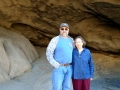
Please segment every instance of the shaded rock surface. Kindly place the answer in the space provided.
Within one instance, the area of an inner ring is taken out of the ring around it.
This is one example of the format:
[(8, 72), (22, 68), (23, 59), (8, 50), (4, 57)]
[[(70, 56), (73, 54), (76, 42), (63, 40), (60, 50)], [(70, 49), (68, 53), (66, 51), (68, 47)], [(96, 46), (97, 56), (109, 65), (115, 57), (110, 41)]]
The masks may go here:
[(38, 54), (33, 46), (29, 41), (29, 40), (25, 38), (25, 37), (11, 31), (4, 28), (0, 27), (0, 55), (1, 53), (0, 58), (0, 82), (3, 81), (11, 79), (9, 78), (14, 78), (22, 74), (27, 71), (31, 68), (31, 63), (38, 58)]
[[(0, 90), (17, 90), (15, 89), (20, 90), (52, 90), (52, 86), (51, 77), (52, 67), (47, 60), (45, 54), (45, 50), (47, 49), (43, 48), (40, 48), (38, 47), (36, 48), (38, 52), (40, 57), (35, 61), (32, 64), (33, 68), (29, 71), (19, 77), (16, 78), (9, 81), (8, 81), (1, 83), (0, 84)], [(120, 88), (120, 76), (118, 72), (114, 72), (114, 70), (110, 69), (107, 68), (111, 68), (107, 65), (104, 65), (107, 63), (109, 62), (107, 62), (105, 63), (104, 62), (109, 60), (105, 59), (105, 58), (107, 57), (103, 55), (103, 56), (105, 60), (106, 61), (101, 60), (101, 62), (98, 59), (95, 64), (95, 68), (97, 68), (96, 71), (95, 76), (93, 80), (91, 82), (91, 90), (119, 90)], [(102, 64), (100, 63), (103, 63), (104, 63), (103, 67), (105, 69), (103, 70), (99, 68), (96, 67)], [(112, 60), (114, 61), (110, 62), (109, 63), (110, 64), (113, 66), (114, 63), (120, 63), (117, 61)], [(96, 73), (98, 73), (97, 70), (98, 71), (100, 70), (101, 74), (100, 76), (97, 74)], [(110, 73), (108, 74), (109, 73), (105, 73), (103, 76), (104, 71), (105, 70), (108, 70), (106, 71)], [(71, 90), (72, 90), (72, 83), (71, 85)], [(95, 56), (94, 59), (96, 58)], [(94, 54), (93, 55), (94, 57)], [(115, 73), (112, 73), (113, 72)]]
[[(14, 77), (19, 74), (18, 71), (19, 66), (29, 65), (25, 68), (31, 68), (31, 64), (38, 56), (31, 45), (25, 44), (26, 41), (26, 43), (30, 41), (34, 46), (39, 46), (46, 47), (48, 44), (51, 38), (59, 34), (59, 26), (61, 22), (66, 22), (69, 24), (70, 28), (70, 34), (73, 38), (79, 35), (80, 35), (85, 39), (87, 43), (87, 47), (91, 50), (95, 59), (96, 69), (96, 77), (107, 75), (111, 74), (111, 73), (115, 75), (117, 73), (119, 76), (120, 68), (120, 36), (120, 1), (118, 0), (104, 0), (106, 1), (100, 0), (0, 0), (0, 26), (4, 27), (14, 32), (16, 32), (24, 36), (29, 40), (21, 41), (21, 38), (16, 38), (21, 35), (15, 34), (6, 34), (10, 32), (7, 29), (7, 33), (6, 33), (5, 29), (0, 30), (2, 33), (0, 37), (2, 40), (0, 43), (0, 54), (2, 55), (0, 58), (0, 74), (0, 78), (2, 81), (7, 80)], [(20, 72), (24, 72), (27, 70), (25, 69), (25, 70), (20, 71)], [(20, 64), (19, 59), (21, 61), (22, 58), (22, 62)], [(15, 60), (19, 57), (18, 61)], [(118, 89), (114, 89), (112, 90), (116, 90)]]
[(120, 53), (120, 48), (119, 44), (120, 39), (119, 36), (120, 30), (119, 32), (120, 18), (120, 4), (119, 0), (105, 0), (107, 1), (99, 0), (73, 0), (75, 1), (69, 0), (63, 0), (65, 1), (57, 0), (59, 1), (53, 0), (28, 0), (24, 1), (24, 0), (15, 1), (11, 0), (4, 1), (0, 0), (0, 25), (9, 28), (9, 29), (21, 34), (28, 38), (34, 45), (39, 46), (47, 46), (48, 43), (50, 39), (54, 36), (59, 34), (59, 26), (61, 22), (67, 22), (70, 26), (70, 35), (73, 37), (80, 35), (84, 37), (88, 44), (87, 45), (92, 48), (96, 50), (111, 52)]

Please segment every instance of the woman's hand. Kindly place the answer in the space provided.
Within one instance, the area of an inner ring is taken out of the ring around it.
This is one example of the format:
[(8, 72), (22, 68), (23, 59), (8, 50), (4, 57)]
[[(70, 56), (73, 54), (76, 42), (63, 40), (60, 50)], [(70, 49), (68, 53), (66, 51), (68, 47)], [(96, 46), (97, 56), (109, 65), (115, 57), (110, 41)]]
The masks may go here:
[(90, 78), (90, 82), (91, 81), (94, 79)]

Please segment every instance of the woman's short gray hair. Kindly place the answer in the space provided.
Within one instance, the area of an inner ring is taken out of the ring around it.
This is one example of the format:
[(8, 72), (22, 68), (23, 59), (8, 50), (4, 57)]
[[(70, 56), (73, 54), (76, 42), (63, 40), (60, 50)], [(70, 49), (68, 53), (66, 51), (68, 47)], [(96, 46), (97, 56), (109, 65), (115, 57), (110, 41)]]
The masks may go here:
[(76, 41), (77, 38), (78, 40), (78, 38), (82, 40), (83, 46), (84, 48), (86, 46), (86, 42), (81, 36), (77, 36), (74, 40)]

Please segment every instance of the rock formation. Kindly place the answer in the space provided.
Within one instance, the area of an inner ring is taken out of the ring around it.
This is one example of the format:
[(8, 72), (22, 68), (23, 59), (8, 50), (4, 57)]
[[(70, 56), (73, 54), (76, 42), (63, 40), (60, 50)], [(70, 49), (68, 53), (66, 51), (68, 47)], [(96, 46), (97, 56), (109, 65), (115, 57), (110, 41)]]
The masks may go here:
[[(109, 64), (104, 67), (109, 67), (111, 63), (115, 69), (115, 66), (117, 71), (118, 72), (120, 73), (120, 70), (117, 70), (118, 67), (116, 67), (116, 63), (117, 61), (118, 66), (120, 66), (120, 56), (119, 58), (120, 50), (120, 1), (118, 0), (104, 0), (106, 1), (100, 0), (4, 0), (6, 1), (1, 0), (0, 3), (0, 24), (1, 26), (18, 33), (28, 38), (33, 45), (36, 46), (46, 47), (48, 44), (51, 38), (59, 34), (59, 26), (61, 22), (66, 22), (69, 24), (70, 28), (70, 34), (73, 38), (79, 35), (80, 35), (85, 39), (87, 43), (87, 47), (90, 48), (94, 55), (96, 65), (96, 69), (98, 70), (97, 66), (102, 66), (103, 61), (105, 64), (103, 57), (101, 57), (105, 55), (105, 58), (113, 58), (109, 60), (110, 64)], [(108, 71), (111, 71), (110, 68), (108, 68)], [(98, 63), (100, 59), (101, 63)], [(9, 43), (8, 42), (5, 43), (7, 44)], [(10, 42), (9, 45), (11, 45), (11, 43)], [(14, 44), (13, 45), (17, 48)], [(7, 69), (4, 70), (8, 70), (8, 67)], [(96, 57), (99, 56), (99, 58)]]
[(38, 58), (38, 54), (33, 46), (29, 41), (29, 40), (25, 38), (25, 37), (18, 34), (9, 30), (7, 30), (4, 28), (0, 27), (0, 83), (1, 81), (10, 80), (12, 78), (14, 78), (18, 76), (31, 69), (31, 63)]

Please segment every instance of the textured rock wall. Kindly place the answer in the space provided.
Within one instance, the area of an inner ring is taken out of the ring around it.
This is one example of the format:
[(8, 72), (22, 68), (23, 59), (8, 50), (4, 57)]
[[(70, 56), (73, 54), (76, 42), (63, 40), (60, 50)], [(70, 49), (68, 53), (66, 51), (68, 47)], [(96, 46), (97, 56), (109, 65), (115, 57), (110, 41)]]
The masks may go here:
[(4, 28), (0, 27), (0, 82), (3, 81), (9, 80), (18, 76), (31, 69), (31, 63), (37, 59), (38, 58), (38, 54), (34, 47), (33, 46), (29, 41), (29, 40), (25, 38), (25, 37), (11, 31)]
[[(115, 65), (116, 62), (119, 61), (120, 47), (120, 1), (118, 0), (67, 0), (0, 0), (0, 25), (13, 31), (25, 36), (27, 38), (31, 41), (33, 45), (38, 46), (46, 47), (51, 38), (59, 34), (59, 26), (61, 22), (66, 22), (69, 24), (70, 28), (70, 35), (73, 37), (80, 35), (85, 39), (87, 43), (87, 47), (91, 49), (92, 52), (96, 53), (94, 58), (95, 58), (96, 67), (101, 65), (104, 60), (102, 56), (105, 55), (105, 56), (113, 59), (114, 61), (110, 60), (111, 64), (114, 63), (113, 67), (117, 68)], [(99, 54), (99, 58), (97, 59), (96, 57), (97, 55), (96, 54)], [(98, 60), (99, 59), (102, 61), (100, 63), (96, 62), (100, 60)], [(110, 64), (106, 65), (105, 67), (109, 67)], [(108, 68), (108, 71), (111, 71), (111, 68)], [(97, 70), (101, 71), (101, 67), (99, 70), (97, 67)], [(118, 69), (117, 72), (120, 72)]]
[(120, 52), (119, 42), (118, 41), (120, 40), (119, 36), (120, 12), (120, 4), (118, 0), (108, 0), (103, 2), (103, 0), (73, 0), (75, 1), (69, 0), (63, 0), (65, 1), (57, 0), (59, 1), (53, 0), (18, 0), (20, 1), (14, 0), (9, 0), (5, 1), (1, 0), (0, 3), (0, 25), (10, 29), (19, 33), (23, 35), (29, 39), (34, 45), (43, 46), (47, 46), (48, 43), (51, 38), (59, 33), (58, 29), (61, 22), (67, 22), (70, 26), (70, 35), (74, 36), (78, 35), (82, 35), (86, 40), (88, 42), (88, 46), (95, 49), (100, 50), (115, 52)]

